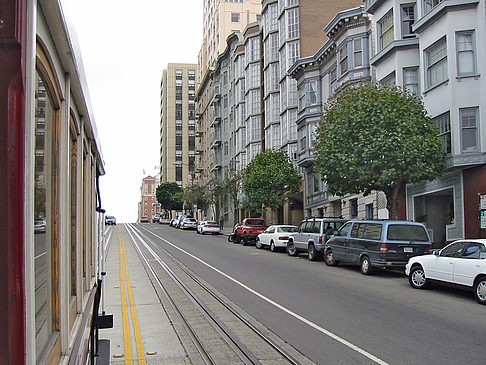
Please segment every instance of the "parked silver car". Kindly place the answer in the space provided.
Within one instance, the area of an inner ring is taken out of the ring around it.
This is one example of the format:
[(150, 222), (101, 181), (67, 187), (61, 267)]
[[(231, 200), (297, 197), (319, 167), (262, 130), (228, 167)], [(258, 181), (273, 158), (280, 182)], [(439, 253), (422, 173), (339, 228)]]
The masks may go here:
[(193, 229), (195, 230), (197, 226), (197, 220), (193, 218), (187, 217), (186, 217), (179, 223), (179, 227), (184, 230), (185, 229)]
[(287, 244), (287, 252), (289, 256), (294, 256), (301, 252), (307, 252), (309, 260), (314, 261), (322, 258), (326, 241), (330, 238), (331, 232), (335, 232), (343, 225), (347, 222), (347, 220), (338, 218), (309, 218), (302, 221), (299, 227), (298, 232), (291, 235)]

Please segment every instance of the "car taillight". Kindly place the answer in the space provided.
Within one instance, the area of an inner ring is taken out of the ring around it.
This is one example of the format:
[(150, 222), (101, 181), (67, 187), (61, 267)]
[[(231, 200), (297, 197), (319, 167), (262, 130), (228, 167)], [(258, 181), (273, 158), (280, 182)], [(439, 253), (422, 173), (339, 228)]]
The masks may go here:
[(319, 244), (322, 244), (323, 240), (322, 235), (320, 235), (319, 238)]
[(433, 251), (433, 247), (432, 243), (429, 247), (428, 252), (430, 254), (432, 254), (434, 250)]
[(387, 253), (388, 249), (387, 248), (387, 244), (383, 243), (382, 242), (380, 249), (380, 253)]
[(280, 240), (287, 240), (290, 238), (287, 236), (282, 236), (277, 238)]

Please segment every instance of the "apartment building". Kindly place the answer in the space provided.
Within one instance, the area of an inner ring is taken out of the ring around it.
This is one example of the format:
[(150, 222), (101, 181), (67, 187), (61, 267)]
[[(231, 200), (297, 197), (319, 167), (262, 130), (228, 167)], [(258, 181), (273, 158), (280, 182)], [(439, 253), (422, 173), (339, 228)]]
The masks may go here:
[[(447, 168), (442, 177), (436, 180), (407, 185), (400, 208), (402, 218), (424, 221), (437, 248), (454, 239), (485, 236), (479, 225), (478, 194), (486, 192), (486, 135), (480, 131), (485, 129), (486, 82), (479, 76), (485, 71), (484, 59), (486, 48), (484, 43), (485, 25), (485, 1), (427, 0), (420, 1), (370, 0), (362, 7), (339, 13), (325, 29), (330, 39), (314, 56), (299, 60), (291, 70), (299, 85), (299, 163), (306, 171), (306, 210), (319, 215), (342, 215), (346, 218), (359, 218), (376, 217), (385, 205), (381, 192), (366, 198), (360, 196), (332, 197), (327, 195), (320, 177), (312, 174), (313, 158), (312, 131), (319, 118), (321, 105), (341, 84), (370, 75), (383, 84), (396, 83), (415, 92), (421, 97), (428, 112), (437, 125), (447, 156)], [(339, 45), (345, 35), (345, 46)]]
[(365, 197), (361, 195), (351, 195), (343, 197), (328, 194), (326, 186), (321, 176), (314, 171), (314, 152), (315, 132), (320, 122), (324, 103), (337, 92), (345, 84), (364, 80), (371, 77), (371, 68), (369, 60), (371, 56), (371, 23), (369, 15), (363, 5), (339, 12), (335, 16), (324, 29), (327, 40), (314, 55), (302, 58), (291, 67), (290, 72), (298, 84), (298, 112), (296, 121), (298, 132), (298, 150), (297, 154), (298, 166), (301, 167), (304, 179), (304, 204), (306, 217), (325, 217), (364, 218), (368, 219), (377, 218), (386, 206), (386, 202), (383, 193), (377, 192)]
[(160, 156), (160, 176), (161, 182), (176, 182), (183, 188), (194, 179), (195, 167), (195, 133), (196, 105), (195, 101), (196, 87), (196, 71), (197, 65), (191, 64), (170, 63), (163, 72), (161, 84)]
[(259, 19), (261, 12), (261, 0), (205, 0), (203, 10), (203, 41), (198, 58), (198, 80), (202, 80), (208, 68), (214, 67), (219, 55), (223, 53), (226, 47), (226, 41), (230, 34), (234, 32), (242, 32), (249, 23), (255, 22)]

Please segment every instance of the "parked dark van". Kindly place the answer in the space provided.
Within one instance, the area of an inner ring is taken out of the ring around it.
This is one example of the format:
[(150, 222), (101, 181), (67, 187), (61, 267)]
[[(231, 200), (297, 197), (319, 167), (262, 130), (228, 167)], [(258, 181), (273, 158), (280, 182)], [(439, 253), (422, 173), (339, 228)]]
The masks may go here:
[(426, 228), (423, 224), (409, 221), (389, 220), (368, 220), (364, 221), (349, 221), (338, 230), (335, 236), (327, 241), (325, 249), (325, 263), (330, 266), (335, 266), (340, 262), (360, 265), (361, 272), (365, 275), (369, 275), (374, 267), (393, 269), (403, 269), (410, 257), (429, 253), (432, 243)]

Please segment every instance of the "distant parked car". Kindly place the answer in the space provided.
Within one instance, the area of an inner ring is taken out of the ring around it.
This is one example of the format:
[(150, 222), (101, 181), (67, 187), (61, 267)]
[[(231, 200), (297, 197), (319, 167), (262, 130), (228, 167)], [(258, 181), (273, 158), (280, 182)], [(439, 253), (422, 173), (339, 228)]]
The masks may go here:
[(116, 218), (114, 216), (108, 215), (106, 216), (105, 217), (105, 225), (116, 225)]
[(256, 248), (260, 248), (269, 247), (272, 252), (276, 251), (279, 248), (287, 248), (287, 243), (291, 234), (298, 232), (298, 227), (293, 225), (271, 225), (264, 231), (257, 236), (256, 244)]
[(45, 233), (46, 231), (46, 218), (44, 217), (40, 217), (42, 218), (35, 218), (34, 221), (34, 233)]
[(197, 226), (197, 220), (193, 218), (189, 217), (185, 217), (179, 225), (180, 228), (184, 230), (185, 229), (193, 229), (195, 230)]
[(339, 218), (309, 218), (301, 221), (297, 232), (292, 234), (289, 239), (287, 245), (287, 252), (289, 256), (294, 256), (301, 252), (307, 252), (308, 259), (312, 261), (318, 260), (323, 257), (325, 243), (333, 233), (335, 233), (347, 220)]
[(179, 215), (175, 224), (176, 229), (177, 228), (181, 228), (183, 222), (185, 218), (193, 218), (192, 215), (186, 214), (181, 214), (183, 215)]
[(148, 223), (150, 222), (148, 218), (149, 217), (143, 216), (141, 216), (140, 219), (140, 223)]
[(162, 218), (162, 216), (159, 220), (159, 224), (170, 224), (171, 220), (167, 218)]
[(334, 266), (341, 262), (360, 265), (361, 273), (365, 275), (371, 274), (374, 267), (393, 269), (403, 269), (411, 257), (428, 253), (432, 243), (424, 225), (416, 222), (395, 220), (376, 220), (360, 221), (356, 220), (347, 222), (326, 244), (325, 255), (325, 263), (330, 266)]
[(432, 282), (446, 283), (472, 289), (477, 302), (484, 305), (486, 304), (486, 239), (465, 239), (453, 242), (439, 251), (434, 251), (432, 255), (417, 256), (410, 258), (405, 268), (405, 272), (408, 277), (410, 285), (414, 288), (419, 289), (424, 289), (429, 287)]
[(152, 218), (152, 223), (154, 223), (159, 222), (160, 216), (160, 214), (156, 213)]
[(208, 233), (215, 234), (219, 234), (220, 232), (220, 227), (216, 221), (200, 221), (197, 226), (197, 233), (202, 234)]

